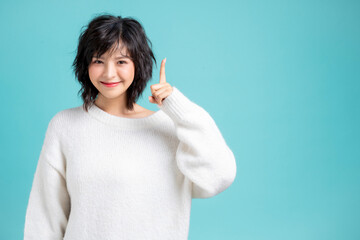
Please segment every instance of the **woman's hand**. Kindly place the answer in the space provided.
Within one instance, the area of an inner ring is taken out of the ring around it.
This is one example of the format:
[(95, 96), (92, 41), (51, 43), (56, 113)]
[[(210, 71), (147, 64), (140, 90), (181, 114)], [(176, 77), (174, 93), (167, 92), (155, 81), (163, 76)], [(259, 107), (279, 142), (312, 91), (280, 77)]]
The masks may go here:
[(166, 58), (162, 60), (160, 70), (160, 81), (158, 84), (154, 84), (150, 86), (151, 90), (152, 96), (149, 96), (149, 100), (151, 103), (155, 103), (159, 105), (160, 106), (162, 105), (162, 101), (171, 94), (173, 90), (172, 86), (168, 83), (166, 82), (165, 71), (165, 66)]

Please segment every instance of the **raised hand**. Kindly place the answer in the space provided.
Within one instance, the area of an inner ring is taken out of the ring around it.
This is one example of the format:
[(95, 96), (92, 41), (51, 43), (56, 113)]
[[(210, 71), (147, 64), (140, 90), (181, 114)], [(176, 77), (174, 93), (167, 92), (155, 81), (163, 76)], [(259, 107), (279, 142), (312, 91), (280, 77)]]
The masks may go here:
[(149, 96), (149, 101), (152, 103), (157, 104), (160, 106), (162, 105), (162, 101), (172, 93), (173, 89), (171, 85), (167, 82), (166, 83), (165, 68), (166, 58), (164, 58), (161, 63), (160, 72), (160, 82), (156, 84), (150, 85), (152, 96)]

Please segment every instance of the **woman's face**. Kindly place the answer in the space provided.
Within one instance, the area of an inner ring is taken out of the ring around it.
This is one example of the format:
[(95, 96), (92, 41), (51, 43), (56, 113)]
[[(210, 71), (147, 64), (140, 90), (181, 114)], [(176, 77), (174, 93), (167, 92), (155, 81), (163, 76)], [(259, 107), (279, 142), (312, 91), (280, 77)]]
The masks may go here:
[[(126, 91), (133, 81), (135, 73), (135, 66), (132, 60), (126, 54), (126, 48), (124, 47), (120, 53), (120, 49), (117, 50), (110, 56), (109, 52), (104, 53), (100, 58), (93, 57), (91, 62), (88, 68), (89, 77), (92, 83), (96, 88), (101, 96), (108, 99), (125, 99), (126, 95)], [(112, 85), (105, 83), (117, 83)]]

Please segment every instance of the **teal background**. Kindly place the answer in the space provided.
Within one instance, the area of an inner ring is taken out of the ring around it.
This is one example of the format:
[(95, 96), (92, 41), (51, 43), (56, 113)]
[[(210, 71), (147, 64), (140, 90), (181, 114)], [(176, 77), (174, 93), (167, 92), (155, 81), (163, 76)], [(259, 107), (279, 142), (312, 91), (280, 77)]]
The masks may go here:
[(311, 0), (297, 1), (282, 0), (266, 1), (138, 1), (41, 1), (1, 1), (0, 6), (0, 74), (1, 88), (0, 101), (2, 105), (0, 131), (1, 140), (0, 205), (0, 239), (22, 239), (26, 208), (36, 166), (49, 120), (59, 111), (83, 104), (77, 93), (81, 86), (75, 81), (71, 68), (81, 27), (99, 12), (134, 17), (142, 23), (152, 43), (158, 65), (147, 89), (138, 103), (144, 107), (154, 111), (158, 110), (157, 106), (149, 102), (150, 85), (159, 82), (159, 68), (161, 60), (167, 56), (166, 69), (167, 82), (181, 90), (185, 95), (210, 113), (236, 157), (237, 173), (235, 182), (224, 192), (210, 199), (193, 199), (189, 239), (300, 240), (360, 239), (360, 99), (360, 1), (327, 1)]

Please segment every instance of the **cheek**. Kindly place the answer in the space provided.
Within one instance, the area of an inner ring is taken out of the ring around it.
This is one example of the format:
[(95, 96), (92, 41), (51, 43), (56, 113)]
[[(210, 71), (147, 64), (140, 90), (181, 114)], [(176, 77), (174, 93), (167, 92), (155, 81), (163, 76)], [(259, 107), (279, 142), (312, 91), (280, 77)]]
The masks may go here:
[(129, 66), (131, 67), (127, 68), (127, 73), (129, 77), (133, 78), (135, 74), (135, 70), (134, 66)]
[(124, 79), (125, 80), (129, 81), (133, 79), (134, 75), (134, 70), (130, 67), (120, 67), (117, 71), (117, 73), (119, 77)]
[(97, 68), (93, 66), (91, 66), (88, 68), (89, 78), (91, 79), (95, 78), (100, 74), (100, 70)]
[(129, 77), (133, 77), (134, 75), (134, 70), (130, 68), (126, 70), (126, 75)]

